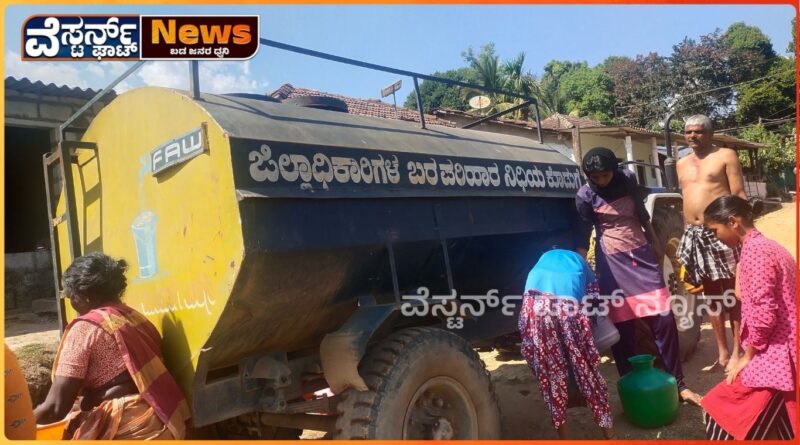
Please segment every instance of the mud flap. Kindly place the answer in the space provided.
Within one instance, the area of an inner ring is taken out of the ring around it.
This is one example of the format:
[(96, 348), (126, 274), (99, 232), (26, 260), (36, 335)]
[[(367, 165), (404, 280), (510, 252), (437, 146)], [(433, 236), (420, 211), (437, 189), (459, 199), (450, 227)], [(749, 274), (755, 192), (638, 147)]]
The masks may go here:
[(384, 330), (391, 330), (393, 322), (399, 313), (397, 304), (391, 304), (365, 306), (359, 307), (346, 323), (338, 330), (328, 334), (324, 337), (320, 345), (320, 357), (325, 378), (334, 394), (338, 394), (349, 388), (353, 388), (359, 391), (369, 390), (358, 372), (358, 366), (366, 351), (368, 343), (373, 336), (381, 337), (385, 334)]

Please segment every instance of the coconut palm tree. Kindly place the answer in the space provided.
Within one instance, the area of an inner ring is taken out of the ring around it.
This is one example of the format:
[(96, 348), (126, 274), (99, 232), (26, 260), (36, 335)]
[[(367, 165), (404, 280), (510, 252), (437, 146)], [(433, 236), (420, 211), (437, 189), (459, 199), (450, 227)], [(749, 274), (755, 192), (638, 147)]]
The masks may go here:
[[(534, 78), (528, 73), (523, 71), (525, 56), (523, 52), (510, 61), (503, 63), (495, 52), (493, 42), (483, 46), (479, 54), (475, 55), (471, 47), (467, 51), (461, 54), (476, 74), (477, 81), (487, 87), (497, 90), (505, 90), (528, 96), (534, 91)], [(519, 104), (523, 102), (523, 99), (495, 93), (487, 93), (492, 103), (487, 111), (492, 112), (500, 112)], [(529, 116), (529, 108), (524, 108), (517, 111), (513, 114), (514, 118), (527, 120)], [(466, 100), (476, 95), (485, 94), (479, 91), (466, 89), (463, 93)]]

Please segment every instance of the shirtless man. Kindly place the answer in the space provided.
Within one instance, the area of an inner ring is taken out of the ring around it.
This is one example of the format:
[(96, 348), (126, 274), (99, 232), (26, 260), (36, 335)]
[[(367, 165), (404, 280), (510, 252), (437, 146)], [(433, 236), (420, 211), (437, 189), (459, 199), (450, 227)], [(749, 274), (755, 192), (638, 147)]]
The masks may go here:
[[(712, 145), (713, 125), (708, 116), (696, 115), (685, 120), (685, 139), (694, 152), (677, 162), (677, 172), (683, 196), (683, 212), (686, 229), (678, 249), (680, 262), (686, 267), (686, 281), (696, 286), (702, 284), (706, 296), (722, 296), (726, 291), (735, 289), (735, 275), (738, 253), (724, 245), (715, 235), (703, 226), (703, 213), (708, 204), (722, 195), (731, 194), (747, 199), (743, 186), (742, 168), (736, 152), (731, 149)], [(735, 307), (725, 308), (719, 299), (709, 306), (717, 315), (709, 315), (718, 346), (718, 364), (728, 370), (739, 357), (740, 349), (740, 304), (737, 299)], [(724, 312), (729, 314), (733, 336), (733, 351), (729, 352), (725, 331)]]

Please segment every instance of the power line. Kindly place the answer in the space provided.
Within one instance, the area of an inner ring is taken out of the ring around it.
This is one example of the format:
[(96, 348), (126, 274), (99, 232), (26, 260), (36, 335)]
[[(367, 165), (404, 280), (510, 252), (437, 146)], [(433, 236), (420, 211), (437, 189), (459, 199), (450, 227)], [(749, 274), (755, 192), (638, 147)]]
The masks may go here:
[[(784, 59), (784, 56), (780, 55), (777, 55), (756, 63), (740, 65), (738, 67), (745, 67), (750, 68), (758, 66), (764, 65), (778, 59)], [(659, 102), (662, 99), (656, 99), (650, 102), (646, 102), (624, 106), (618, 106), (614, 105), (615, 109), (625, 109), (633, 107), (639, 105), (647, 105), (651, 103)], [(687, 68), (686, 71), (690, 73), (704, 69), (708, 68), (704, 66), (697, 66), (695, 67)], [(667, 62), (667, 65), (671, 65), (675, 66), (671, 62)], [(778, 73), (772, 75), (775, 76), (784, 72)], [(791, 69), (787, 69), (786, 72), (793, 70)], [(740, 84), (735, 84), (731, 86), (739, 85)]]
[[(784, 57), (780, 55), (778, 55), (765, 59), (762, 61), (752, 61), (756, 63), (749, 63), (745, 64), (737, 65), (737, 68), (745, 67), (750, 68), (765, 65), (777, 59), (784, 59)], [(688, 72), (692, 72), (707, 68), (708, 67), (702, 66), (698, 66), (685, 70)]]
[(791, 105), (781, 110), (771, 114), (765, 117), (764, 119), (769, 118), (785, 111), (792, 110), (793, 110), (797, 107), (795, 105)]
[[(795, 114), (793, 113), (786, 116), (781, 117), (773, 119), (768, 119), (769, 122), (763, 122), (763, 117), (761, 124), (764, 126), (771, 126), (776, 124), (780, 124), (794, 120)], [(719, 130), (715, 130), (715, 133), (719, 133), (727, 131), (750, 127), (753, 125), (758, 124), (757, 120), (742, 125), (737, 127), (733, 127), (725, 129)], [(643, 120), (648, 120), (662, 116), (659, 114), (644, 117)]]
[(703, 91), (699, 92), (691, 93), (685, 95), (681, 95), (681, 98), (686, 97), (694, 96), (707, 93), (725, 89), (734, 88), (732, 87), (753, 83), (769, 78), (777, 76), (781, 74), (787, 73), (790, 71), (794, 71), (794, 68), (792, 68), (770, 75), (765, 76), (755, 79), (726, 86)]
[(767, 123), (764, 121), (775, 121), (787, 119), (791, 117), (793, 117), (797, 115), (794, 113), (792, 113), (781, 117), (780, 117), (772, 119), (761, 118), (762, 123)]
[[(790, 122), (796, 120), (795, 116), (790, 118), (787, 118), (783, 120), (779, 121), (764, 123), (760, 124), (765, 127), (777, 125)], [(715, 131), (715, 133), (722, 133), (734, 130), (749, 128), (756, 123), (751, 123), (742, 126), (734, 127), (721, 130)]]

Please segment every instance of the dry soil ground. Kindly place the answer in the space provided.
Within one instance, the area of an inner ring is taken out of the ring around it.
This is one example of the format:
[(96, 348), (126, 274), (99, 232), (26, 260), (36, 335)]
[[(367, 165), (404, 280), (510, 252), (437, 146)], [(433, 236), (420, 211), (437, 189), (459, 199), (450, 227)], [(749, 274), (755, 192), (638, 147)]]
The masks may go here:
[[(495, 352), (487, 352), (480, 355), (490, 371), (499, 396), (503, 418), (504, 438), (509, 439), (555, 439), (556, 435), (532, 374), (526, 364), (518, 358), (505, 358)], [(47, 372), (48, 360), (52, 360), (52, 353), (58, 341), (57, 327), (53, 319), (41, 319), (22, 313), (5, 313), (5, 342), (16, 352), (27, 356), (19, 358), (27, 362), (31, 376)], [(677, 420), (671, 425), (655, 429), (643, 429), (633, 426), (625, 419), (617, 393), (616, 384), (618, 378), (613, 361), (608, 357), (603, 357), (601, 371), (608, 383), (617, 436), (622, 439), (704, 439), (701, 409), (688, 405), (682, 405)], [(709, 369), (716, 359), (717, 352), (710, 325), (703, 323), (701, 333), (701, 340), (693, 357), (683, 365), (687, 385), (702, 395), (724, 378), (721, 371)], [(777, 240), (796, 256), (797, 225), (795, 204), (784, 204), (782, 209), (764, 216), (756, 222), (757, 227), (768, 237)], [(574, 439), (602, 439), (599, 430), (594, 426), (590, 411), (586, 408), (569, 409), (568, 417)], [(307, 431), (303, 438), (320, 438), (323, 434)], [(41, 392), (41, 388), (31, 388), (36, 392)]]
[[(495, 352), (480, 354), (491, 373), (499, 396), (503, 417), (504, 439), (553, 439), (557, 438), (535, 380), (525, 362), (518, 358), (507, 361)], [(701, 410), (691, 405), (682, 404), (677, 420), (671, 425), (656, 429), (644, 429), (633, 426), (625, 419), (617, 392), (616, 383), (619, 377), (611, 357), (602, 357), (601, 372), (608, 383), (617, 436), (622, 439), (705, 439)], [(702, 396), (723, 379), (723, 372), (711, 367), (717, 358), (717, 350), (710, 324), (704, 322), (701, 326), (701, 340), (695, 353), (683, 366), (686, 384)], [(779, 242), (796, 257), (797, 224), (795, 203), (785, 204), (782, 209), (768, 214), (756, 221), (756, 226), (766, 236)], [(587, 408), (575, 408), (568, 411), (568, 423), (574, 439), (601, 439), (602, 435), (592, 420), (591, 411)]]

